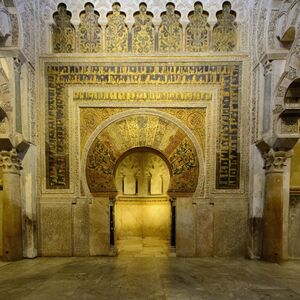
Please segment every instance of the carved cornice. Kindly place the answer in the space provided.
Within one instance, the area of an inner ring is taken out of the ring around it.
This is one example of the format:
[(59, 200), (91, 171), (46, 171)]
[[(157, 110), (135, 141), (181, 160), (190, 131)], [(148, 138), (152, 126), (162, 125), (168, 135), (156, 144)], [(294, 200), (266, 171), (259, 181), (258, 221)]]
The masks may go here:
[(0, 168), (2, 168), (2, 172), (5, 173), (15, 173), (19, 174), (20, 170), (22, 169), (21, 162), (15, 149), (10, 150), (12, 151), (1, 151), (0, 154)]
[(263, 156), (265, 161), (264, 169), (269, 173), (276, 172), (283, 172), (283, 170), (286, 165), (286, 160), (291, 157), (292, 157), (293, 153), (293, 151), (275, 151), (272, 149)]

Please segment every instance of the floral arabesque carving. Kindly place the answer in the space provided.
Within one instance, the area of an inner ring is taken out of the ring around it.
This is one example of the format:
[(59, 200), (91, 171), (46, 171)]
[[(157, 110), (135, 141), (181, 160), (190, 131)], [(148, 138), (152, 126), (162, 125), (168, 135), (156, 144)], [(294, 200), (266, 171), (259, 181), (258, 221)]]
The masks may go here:
[(101, 48), (101, 26), (97, 23), (100, 16), (98, 12), (94, 10), (94, 6), (90, 3), (85, 4), (85, 10), (81, 12), (80, 16), (81, 22), (79, 26), (79, 46), (80, 52), (85, 53), (91, 53), (100, 52)]
[(166, 7), (166, 11), (161, 14), (162, 21), (158, 33), (158, 50), (162, 52), (177, 52), (182, 50), (182, 36), (183, 38), (182, 26), (179, 21), (181, 14), (175, 10), (175, 5), (172, 3), (168, 3)]
[(196, 2), (194, 6), (194, 11), (190, 12), (188, 16), (190, 21), (191, 22), (187, 25), (186, 32), (186, 50), (192, 52), (209, 51), (209, 25), (207, 21), (209, 15), (207, 11), (203, 11), (203, 7), (201, 2)]
[(67, 10), (67, 6), (61, 2), (58, 6), (57, 11), (53, 15), (53, 19), (55, 24), (52, 26), (53, 32), (52, 37), (53, 49), (54, 53), (69, 53), (74, 52), (75, 48), (76, 38), (76, 34), (75, 29), (71, 22), (72, 15), (70, 11)]
[(118, 52), (120, 53), (128, 51), (128, 28), (125, 22), (126, 14), (121, 11), (121, 5), (118, 3), (114, 3), (112, 6), (112, 11), (107, 14), (108, 23), (106, 27), (106, 48), (107, 52)]
[(216, 12), (217, 22), (213, 29), (213, 51), (232, 51), (236, 50), (237, 46), (237, 25), (235, 21), (236, 17), (236, 13), (231, 9), (231, 3), (227, 1), (223, 3), (223, 10)]
[(155, 51), (155, 29), (154, 25), (152, 21), (153, 17), (152, 13), (147, 11), (147, 6), (145, 3), (141, 3), (139, 7), (140, 9), (138, 13), (137, 11), (134, 15), (135, 22), (133, 26), (132, 33), (132, 51), (135, 53), (149, 53)]

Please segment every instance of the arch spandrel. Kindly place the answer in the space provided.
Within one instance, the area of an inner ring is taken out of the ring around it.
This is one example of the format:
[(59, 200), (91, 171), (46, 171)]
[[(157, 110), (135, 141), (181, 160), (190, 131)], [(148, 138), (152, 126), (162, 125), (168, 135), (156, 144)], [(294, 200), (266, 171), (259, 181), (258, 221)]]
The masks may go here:
[(115, 166), (120, 157), (126, 152), (132, 149), (140, 147), (147, 147), (159, 151), (166, 159), (171, 168), (171, 179), (169, 192), (173, 194), (191, 194), (195, 192), (198, 185), (199, 169), (199, 160), (195, 146), (192, 141), (184, 131), (174, 123), (161, 116), (151, 115), (131, 115), (116, 121), (106, 127), (97, 135), (87, 153), (86, 168), (86, 178), (89, 189), (92, 194), (112, 194), (116, 193), (116, 188), (114, 178), (114, 172)]

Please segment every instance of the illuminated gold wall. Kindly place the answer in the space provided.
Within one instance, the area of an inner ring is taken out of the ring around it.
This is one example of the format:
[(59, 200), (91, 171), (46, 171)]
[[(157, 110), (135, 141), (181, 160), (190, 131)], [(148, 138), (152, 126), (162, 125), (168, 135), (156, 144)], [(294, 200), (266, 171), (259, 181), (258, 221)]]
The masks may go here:
[[(249, 97), (247, 85), (249, 62), (246, 54), (226, 55), (222, 54), (212, 57), (188, 56), (182, 55), (175, 56), (143, 57), (121, 56), (73, 56), (41, 58), (40, 74), (43, 82), (40, 86), (41, 104), (40, 124), (42, 133), (40, 137), (41, 152), (39, 173), (41, 181), (41, 197), (39, 205), (39, 247), (41, 256), (66, 255), (110, 255), (110, 234), (109, 219), (111, 206), (118, 194), (118, 187), (115, 183), (115, 171), (118, 163), (125, 153), (137, 147), (152, 148), (164, 157), (171, 171), (170, 186), (167, 196), (176, 199), (176, 234), (178, 255), (185, 256), (236, 255), (245, 254), (248, 206), (248, 155), (249, 141), (248, 137)], [(116, 204), (116, 238), (146, 235), (169, 239), (170, 232), (170, 204), (168, 199), (159, 196), (146, 199), (144, 203), (118, 198)]]
[(300, 143), (298, 143), (294, 148), (294, 154), (291, 160), (291, 176), (290, 183), (291, 187), (299, 187), (300, 190)]
[(3, 193), (0, 189), (0, 253), (2, 253), (3, 247), (3, 242), (2, 238), (3, 230), (2, 224), (3, 212), (3, 206), (2, 195)]
[(152, 237), (167, 240), (170, 238), (171, 208), (167, 193), (170, 181), (170, 172), (164, 160), (158, 155), (141, 148), (140, 151), (130, 153), (122, 159), (118, 166), (116, 173), (116, 184), (118, 191), (115, 214), (116, 230), (116, 239), (126, 239), (132, 237), (141, 237), (139, 238)]
[(126, 239), (132, 237), (153, 237), (166, 240), (170, 239), (171, 210), (170, 203), (167, 198), (155, 199), (150, 199), (144, 198), (137, 201), (118, 201), (116, 205), (116, 239)]

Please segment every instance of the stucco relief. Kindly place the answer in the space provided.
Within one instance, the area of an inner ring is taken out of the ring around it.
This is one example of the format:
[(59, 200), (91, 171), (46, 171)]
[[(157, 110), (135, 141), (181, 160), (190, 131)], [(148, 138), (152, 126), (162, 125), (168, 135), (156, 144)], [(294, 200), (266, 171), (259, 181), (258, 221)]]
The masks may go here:
[(5, 6), (1, 1), (0, 4), (0, 46), (5, 46), (9, 38), (12, 34), (12, 30), (11, 21), (9, 15), (9, 13)]
[(166, 6), (166, 11), (162, 12), (161, 17), (162, 20), (158, 32), (158, 50), (162, 52), (178, 52), (182, 50), (182, 43), (183, 31), (182, 26), (180, 22), (181, 15), (179, 11), (175, 10), (175, 5), (170, 2)]
[[(59, 0), (41, 0), (41, 9), (43, 15), (48, 24), (52, 23), (51, 16), (54, 12), (58, 4), (63, 1)], [(231, 2), (234, 9), (237, 13), (237, 22), (243, 22), (247, 17), (247, 13), (249, 9), (249, 0), (232, 0)], [(133, 13), (139, 10), (139, 5), (142, 1), (135, 1), (125, 0), (120, 2), (122, 6), (122, 10), (126, 13), (128, 23), (133, 25), (134, 21)], [(182, 20), (186, 25), (188, 22), (188, 13), (193, 10), (195, 0), (189, 0), (185, 1), (181, 0), (174, 0), (173, 2), (182, 15)], [(160, 15), (165, 9), (165, 3), (154, 0), (148, 0), (144, 1), (147, 5), (149, 10), (155, 15), (153, 20), (155, 24), (159, 24), (161, 20)], [(223, 0), (209, 1), (211, 0), (201, 0), (202, 3), (205, 9), (209, 11), (210, 15), (208, 22), (216, 22), (215, 13), (222, 8)], [(116, 1), (112, 0), (106, 1), (96, 0), (93, 3), (95, 7), (99, 12), (101, 16), (100, 21), (101, 24), (106, 22), (106, 13), (111, 9), (111, 5)], [(79, 15), (83, 7), (83, 3), (69, 0), (65, 0), (64, 2), (72, 12), (74, 16), (74, 23), (80, 23)]]
[(66, 4), (60, 3), (57, 8), (57, 11), (53, 15), (54, 23), (52, 27), (53, 32), (52, 37), (53, 51), (56, 53), (71, 53), (75, 51), (76, 43), (76, 35), (75, 28), (71, 22), (72, 14), (67, 8)]
[(35, 66), (36, 54), (36, 44), (35, 46), (36, 38), (36, 30), (35, 32), (36, 24), (36, 9), (37, 9), (35, 1), (20, 1), (17, 3), (17, 7), (20, 14), (22, 25), (22, 31), (20, 45), (23, 49), (24, 53), (31, 64)]
[[(246, 0), (240, 1), (233, 0), (231, 3), (234, 10), (237, 14), (236, 22), (238, 26), (237, 36), (240, 40), (239, 47), (243, 50), (248, 50), (248, 42), (247, 38), (248, 34), (248, 29), (249, 18), (247, 18), (246, 10), (248, 9), (248, 4)], [(49, 41), (50, 37), (47, 31), (50, 26), (53, 22), (49, 16), (54, 13), (58, 1), (44, 2), (41, 3), (41, 13), (42, 17), (40, 21), (40, 28), (42, 32), (40, 39), (40, 44), (41, 52), (44, 53), (50, 52)], [(126, 1), (121, 3), (126, 23), (131, 31), (132, 27), (137, 20), (137, 12), (139, 9), (139, 2), (133, 2), (127, 3)], [(188, 2), (174, 1), (174, 6), (181, 15), (180, 20), (180, 24), (185, 28), (190, 21), (190, 12), (193, 11), (194, 2), (190, 1)], [(152, 14), (151, 18), (156, 29), (160, 26), (161, 22), (160, 14), (164, 16), (165, 7), (163, 3), (158, 4), (150, 0), (149, 3), (145, 3)], [(202, 1), (202, 4), (210, 14), (207, 19), (207, 23), (212, 24), (211, 28), (213, 28), (217, 21), (215, 14), (222, 8), (223, 1), (217, 1), (213, 2), (205, 0), (207, 1)], [(111, 6), (111, 2), (100, 3), (96, 0), (94, 4), (95, 9), (100, 13), (99, 23), (103, 28), (108, 25), (108, 21), (105, 17)], [(69, 1), (64, 1), (68, 8), (72, 13), (72, 22), (75, 26), (76, 29), (80, 22), (80, 14), (83, 8), (83, 5)], [(137, 53), (134, 44), (136, 41), (129, 39), (129, 42), (133, 44), (132, 51)], [(178, 22), (175, 18), (170, 28), (174, 26)], [(150, 11), (146, 19), (149, 18)], [(177, 35), (174, 32), (172, 36)], [(149, 39), (153, 42), (153, 38)], [(205, 51), (204, 47), (201, 51)], [(135, 35), (134, 30), (132, 35)], [(228, 33), (231, 30), (227, 30)], [(229, 34), (225, 34), (226, 37)], [(108, 52), (112, 52), (109, 49)]]
[(132, 51), (136, 53), (152, 53), (155, 49), (155, 27), (152, 21), (154, 16), (151, 12), (147, 11), (147, 6), (145, 3), (141, 3), (139, 7), (139, 11), (134, 13), (134, 17), (135, 21), (132, 30)]
[(265, 42), (266, 38), (266, 26), (267, 12), (268, 12), (266, 8), (264, 7), (262, 7), (260, 11), (258, 23), (259, 32), (258, 30), (257, 35), (257, 55), (259, 59), (262, 57), (266, 50), (266, 46)]
[(108, 22), (106, 28), (106, 37), (105, 35), (106, 43), (106, 48), (107, 52), (118, 52), (120, 53), (128, 51), (128, 27), (125, 22), (126, 15), (121, 9), (121, 5), (118, 3), (114, 3), (112, 7), (112, 11), (110, 11), (107, 15)]
[(207, 11), (203, 10), (203, 6), (201, 2), (196, 2), (194, 6), (194, 10), (189, 13), (188, 16), (190, 22), (187, 26), (186, 31), (186, 50), (193, 52), (208, 51), (209, 47), (209, 25), (207, 21), (209, 14)]
[(231, 9), (231, 3), (227, 1), (223, 3), (223, 9), (216, 13), (217, 21), (216, 25), (214, 26), (212, 35), (213, 49), (215, 51), (234, 51), (237, 47), (237, 25), (235, 21), (236, 17), (236, 12)]
[(98, 12), (94, 10), (94, 6), (90, 3), (85, 4), (85, 10), (80, 13), (80, 17), (81, 21), (79, 25), (79, 50), (83, 53), (100, 52), (102, 44), (101, 37), (101, 27), (98, 23), (99, 16), (100, 16)]

